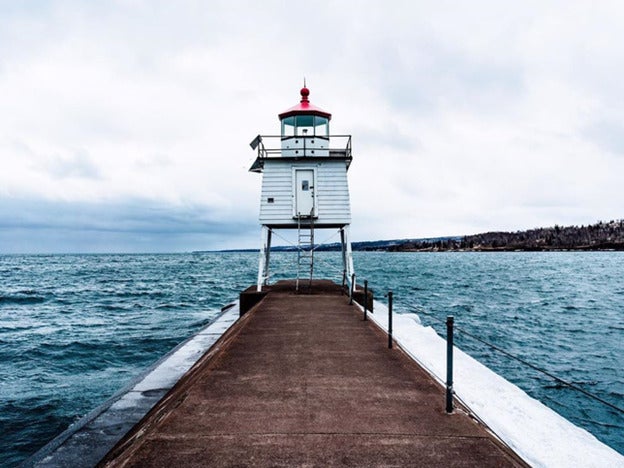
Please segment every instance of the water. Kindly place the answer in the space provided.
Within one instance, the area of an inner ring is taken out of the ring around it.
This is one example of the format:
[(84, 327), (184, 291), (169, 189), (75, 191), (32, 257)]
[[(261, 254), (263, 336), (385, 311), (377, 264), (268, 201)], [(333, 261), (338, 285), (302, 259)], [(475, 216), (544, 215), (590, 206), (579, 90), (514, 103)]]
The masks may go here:
[[(256, 281), (257, 255), (253, 253), (209, 253), (162, 255), (96, 255), (0, 256), (0, 447), (0, 466), (14, 466), (86, 413), (96, 407), (178, 343), (210, 322), (224, 305), (235, 299), (240, 291)], [(624, 283), (620, 280), (624, 265), (624, 253), (616, 252), (579, 253), (355, 253), (356, 272), (361, 280), (367, 279), (379, 300), (389, 288), (394, 292), (397, 313), (419, 313), (424, 324), (443, 332), (442, 319), (452, 313), (458, 326), (572, 382), (620, 407), (624, 406), (624, 369), (621, 362), (624, 351)], [(567, 388), (459, 333), (456, 340), (460, 347), (606, 443), (624, 454), (624, 415)], [(318, 276), (341, 280), (341, 270), (337, 253), (317, 253)], [(275, 279), (294, 277), (293, 254), (275, 253), (271, 258)]]

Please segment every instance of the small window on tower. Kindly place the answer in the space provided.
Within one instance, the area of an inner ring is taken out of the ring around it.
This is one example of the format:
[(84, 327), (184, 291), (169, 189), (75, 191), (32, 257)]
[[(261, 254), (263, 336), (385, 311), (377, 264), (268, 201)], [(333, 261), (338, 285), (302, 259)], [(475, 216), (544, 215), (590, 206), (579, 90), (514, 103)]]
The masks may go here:
[(295, 135), (295, 118), (293, 117), (289, 117), (282, 120), (282, 137), (290, 137)]
[(267, 200), (268, 203), (274, 203), (274, 199), (273, 197), (269, 197)]

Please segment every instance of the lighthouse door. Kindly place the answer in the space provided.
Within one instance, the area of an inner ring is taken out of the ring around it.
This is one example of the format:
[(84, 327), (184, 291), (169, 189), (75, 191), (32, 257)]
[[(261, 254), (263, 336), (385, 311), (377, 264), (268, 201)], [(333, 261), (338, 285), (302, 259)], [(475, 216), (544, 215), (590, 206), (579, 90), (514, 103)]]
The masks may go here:
[(295, 171), (295, 216), (310, 216), (314, 208), (314, 170), (310, 169), (299, 169)]

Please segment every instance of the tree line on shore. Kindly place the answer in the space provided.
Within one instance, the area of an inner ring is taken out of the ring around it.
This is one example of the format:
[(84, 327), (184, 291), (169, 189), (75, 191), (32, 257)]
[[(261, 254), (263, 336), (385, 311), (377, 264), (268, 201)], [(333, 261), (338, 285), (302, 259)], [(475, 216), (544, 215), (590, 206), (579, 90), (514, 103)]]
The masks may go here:
[(585, 226), (556, 226), (513, 232), (491, 232), (461, 237), (452, 237), (448, 238), (404, 241), (389, 246), (383, 250), (392, 251), (545, 251), (570, 250), (624, 250), (624, 219), (597, 223)]

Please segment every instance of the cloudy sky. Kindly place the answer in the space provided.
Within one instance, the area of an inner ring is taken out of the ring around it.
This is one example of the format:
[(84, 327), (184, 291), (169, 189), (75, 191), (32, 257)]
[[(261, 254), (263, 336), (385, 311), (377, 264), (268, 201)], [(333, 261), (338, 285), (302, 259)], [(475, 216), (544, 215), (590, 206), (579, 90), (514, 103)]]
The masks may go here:
[(354, 160), (349, 172), (353, 219), (353, 240), (425, 237), (586, 223), (624, 217), (624, 27), (624, 7), (621, 2), (561, 1), (512, 2), (378, 1), (69, 1), (0, 1), (0, 252), (142, 252), (257, 247), (261, 236), (258, 221), (260, 175), (247, 172), (256, 155), (248, 145), (255, 135), (279, 133), (277, 114), (297, 103), (304, 75), (314, 104), (332, 112), (332, 134), (353, 134)]

